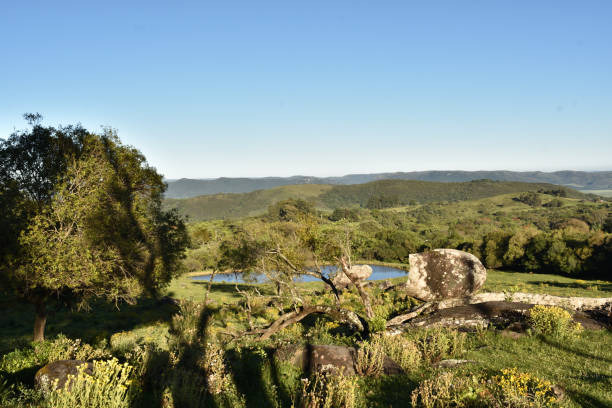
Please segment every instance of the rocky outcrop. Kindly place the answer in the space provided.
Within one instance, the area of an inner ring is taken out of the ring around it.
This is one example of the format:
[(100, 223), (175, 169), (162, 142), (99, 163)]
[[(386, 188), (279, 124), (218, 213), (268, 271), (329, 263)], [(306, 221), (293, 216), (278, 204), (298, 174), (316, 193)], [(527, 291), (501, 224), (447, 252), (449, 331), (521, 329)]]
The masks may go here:
[(409, 255), (410, 270), (407, 282), (402, 287), (408, 295), (424, 301), (434, 301), (452, 298), (463, 298), (471, 295), (485, 284), (486, 276), (486, 269), (474, 255), (462, 251), (451, 249), (438, 249), (426, 252)]
[(69, 375), (76, 376), (81, 365), (87, 365), (85, 372), (91, 375), (93, 372), (93, 363), (80, 360), (60, 360), (48, 364), (40, 369), (35, 376), (35, 384), (37, 389), (42, 390), (48, 390), (52, 387), (59, 389), (63, 388), (66, 384)]
[[(340, 371), (345, 375), (353, 375), (357, 372), (355, 364), (357, 352), (355, 348), (342, 346), (330, 345), (307, 345), (290, 345), (279, 348), (275, 353), (275, 358), (281, 361), (289, 362), (301, 368), (303, 372), (308, 373), (319, 372)], [(384, 374), (389, 375), (402, 374), (403, 370), (396, 362), (386, 356), (383, 365), (383, 370)]]
[[(471, 329), (493, 325), (499, 327), (506, 327), (514, 323), (524, 321), (529, 310), (535, 305), (517, 302), (492, 301), (483, 303), (469, 304), (437, 310), (429, 314), (414, 318), (405, 323), (396, 325), (388, 328), (387, 333), (393, 335), (419, 327), (441, 327)], [(585, 312), (576, 311), (573, 316), (574, 321), (578, 322), (586, 329), (604, 329), (605, 324), (591, 317)]]
[[(361, 282), (367, 280), (371, 276), (372, 272), (372, 268), (368, 265), (355, 265), (350, 268), (349, 272), (354, 280)], [(342, 268), (339, 268), (337, 274), (332, 280), (333, 284), (339, 289), (343, 289), (347, 287), (351, 284), (351, 279), (343, 272)]]

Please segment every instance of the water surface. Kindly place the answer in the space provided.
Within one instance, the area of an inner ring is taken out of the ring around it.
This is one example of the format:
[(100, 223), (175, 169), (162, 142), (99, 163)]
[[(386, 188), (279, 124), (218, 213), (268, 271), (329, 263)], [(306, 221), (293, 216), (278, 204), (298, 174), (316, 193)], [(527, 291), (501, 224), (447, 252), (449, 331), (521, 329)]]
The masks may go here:
[[(251, 274), (246, 281), (240, 273), (221, 273), (214, 276), (213, 282), (240, 283), (262, 283), (268, 280), (263, 274)], [(372, 281), (381, 280), (407, 276), (407, 272), (403, 270), (386, 266), (374, 265), (370, 265), (373, 270), (372, 275), (367, 279)], [(322, 280), (309, 275), (302, 275), (296, 280), (300, 282), (309, 282), (320, 281)], [(336, 271), (336, 266), (324, 266), (323, 271), (324, 275), (328, 276)], [(206, 275), (204, 276), (196, 276), (191, 279), (195, 280), (210, 281), (210, 275)]]

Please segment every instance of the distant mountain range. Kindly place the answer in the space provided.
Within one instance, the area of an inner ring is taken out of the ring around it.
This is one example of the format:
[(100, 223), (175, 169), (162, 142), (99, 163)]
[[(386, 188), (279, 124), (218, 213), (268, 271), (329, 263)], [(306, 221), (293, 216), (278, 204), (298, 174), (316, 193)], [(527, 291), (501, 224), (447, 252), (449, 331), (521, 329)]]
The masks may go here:
[(579, 171), (535, 172), (518, 172), (501, 170), (499, 171), (432, 171), (360, 174), (353, 174), (340, 177), (315, 177), (303, 176), (281, 177), (245, 178), (189, 179), (169, 180), (166, 198), (188, 198), (203, 195), (210, 195), (222, 193), (246, 193), (258, 190), (264, 190), (282, 186), (308, 184), (345, 185), (361, 184), (381, 180), (411, 180), (445, 182), (462, 182), (485, 179), (497, 181), (513, 181), (537, 183), (547, 183), (566, 186), (583, 190), (605, 190), (612, 189), (612, 171), (588, 172)]

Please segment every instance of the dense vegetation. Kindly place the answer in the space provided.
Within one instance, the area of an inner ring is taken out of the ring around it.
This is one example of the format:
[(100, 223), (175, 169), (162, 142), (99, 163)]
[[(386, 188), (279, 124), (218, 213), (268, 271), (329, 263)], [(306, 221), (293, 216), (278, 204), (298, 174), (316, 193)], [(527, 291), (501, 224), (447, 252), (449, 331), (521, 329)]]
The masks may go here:
[(499, 181), (515, 181), (535, 183), (548, 183), (567, 186), (579, 189), (592, 190), (612, 190), (612, 171), (594, 172), (568, 171), (546, 172), (481, 171), (423, 171), (421, 172), (406, 172), (367, 174), (355, 174), (338, 177), (329, 177), (321, 178), (304, 176), (251, 178), (221, 178), (209, 180), (193, 179), (182, 179), (169, 181), (166, 196), (170, 198), (186, 198), (204, 195), (224, 193), (246, 193), (257, 190), (268, 189), (287, 185), (310, 184), (327, 184), (338, 185), (359, 184), (388, 179), (431, 181), (438, 182), (463, 182), (484, 179)]
[(188, 216), (191, 221), (197, 221), (217, 219), (235, 219), (263, 214), (269, 206), (277, 202), (291, 198), (309, 200), (318, 208), (324, 210), (353, 207), (376, 208), (385, 208), (417, 203), (426, 203), (444, 201), (471, 200), (508, 193), (532, 191), (564, 191), (566, 197), (596, 200), (596, 196), (583, 194), (572, 189), (546, 184), (511, 182), (495, 182), (488, 180), (481, 180), (459, 183), (450, 183), (392, 180), (383, 180), (364, 184), (340, 186), (324, 185), (297, 185), (280, 187), (268, 190), (261, 190), (243, 194), (226, 194), (208, 195), (185, 199), (167, 199), (163, 202), (166, 208), (177, 208), (181, 214)]
[[(473, 253), (482, 260), (488, 268), (498, 268), (530, 272), (541, 272), (610, 279), (612, 252), (612, 204), (605, 202), (594, 202), (564, 197), (556, 190), (549, 190), (548, 194), (534, 193), (510, 194), (470, 201), (417, 204), (384, 210), (356, 208), (341, 208), (315, 217), (323, 230), (351, 230), (354, 236), (354, 255), (361, 259), (388, 262), (407, 263), (409, 254), (433, 248), (457, 248)], [(238, 228), (255, 228), (257, 217), (240, 221), (213, 221), (194, 224), (190, 227), (197, 237), (192, 248), (185, 263), (191, 271), (213, 268), (219, 255), (217, 249)], [(300, 214), (317, 214), (316, 210), (305, 201), (289, 200), (273, 205), (262, 219), (267, 221), (291, 218), (298, 221)]]
[(181, 258), (188, 239), (183, 221), (174, 212), (161, 210), (161, 199), (165, 186), (160, 175), (146, 163), (145, 158), (135, 149), (123, 145), (111, 130), (99, 135), (91, 133), (80, 127), (45, 127), (39, 124), (40, 115), (28, 115), (33, 126), (30, 130), (13, 133), (7, 140), (0, 140), (0, 223), (4, 226), (0, 248), (0, 290), (35, 306), (34, 340), (43, 340), (49, 308), (62, 306), (87, 307), (90, 298), (103, 297), (112, 301), (133, 302), (144, 290), (154, 294), (181, 271)]

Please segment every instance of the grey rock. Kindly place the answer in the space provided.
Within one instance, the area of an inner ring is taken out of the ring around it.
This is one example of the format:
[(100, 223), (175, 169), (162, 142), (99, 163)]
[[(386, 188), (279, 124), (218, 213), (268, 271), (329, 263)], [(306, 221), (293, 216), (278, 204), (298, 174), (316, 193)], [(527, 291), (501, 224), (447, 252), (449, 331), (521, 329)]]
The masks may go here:
[(403, 285), (404, 290), (411, 296), (424, 301), (434, 301), (452, 298), (460, 298), (470, 296), (484, 285), (486, 278), (486, 269), (474, 255), (462, 251), (451, 249), (438, 249), (426, 252), (409, 255), (410, 270), (407, 283)]
[[(278, 360), (288, 362), (301, 368), (303, 372), (307, 373), (320, 372), (340, 371), (345, 375), (353, 375), (357, 372), (355, 365), (357, 352), (355, 348), (342, 346), (330, 345), (298, 345), (292, 344), (280, 348), (275, 352), (275, 356)], [(383, 365), (383, 372), (387, 375), (403, 374), (403, 369), (394, 361), (386, 356)]]
[(460, 365), (471, 363), (476, 363), (478, 362), (474, 360), (456, 359), (449, 359), (445, 360), (441, 360), (433, 366), (443, 368), (449, 368), (454, 367)]
[(34, 378), (36, 388), (40, 390), (48, 390), (54, 387), (58, 389), (64, 388), (69, 375), (77, 376), (79, 368), (83, 364), (87, 365), (85, 372), (91, 375), (93, 372), (93, 363), (80, 360), (60, 360), (48, 364), (37, 371)]
[[(372, 268), (368, 265), (353, 265), (349, 271), (352, 277), (358, 281), (365, 281), (371, 276), (372, 272)], [(347, 287), (351, 284), (351, 280), (346, 275), (340, 267), (335, 276), (332, 280), (337, 289), (343, 289)]]

